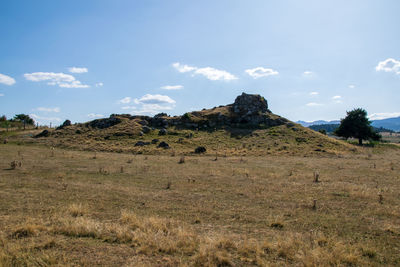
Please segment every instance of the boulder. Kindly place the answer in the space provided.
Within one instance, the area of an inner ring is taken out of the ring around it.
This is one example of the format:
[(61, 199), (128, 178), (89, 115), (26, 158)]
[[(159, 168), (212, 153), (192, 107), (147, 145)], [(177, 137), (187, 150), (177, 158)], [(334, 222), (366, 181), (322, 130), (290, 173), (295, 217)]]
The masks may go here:
[(151, 142), (137, 141), (139, 142), (135, 143), (134, 147), (135, 145), (135, 147), (138, 146), (143, 146), (151, 144), (149, 143)]
[(168, 133), (166, 129), (164, 128), (160, 130), (158, 134), (159, 135), (166, 135)]
[(47, 130), (43, 130), (42, 132), (34, 136), (35, 138), (46, 137), (50, 136), (50, 132)]
[(146, 134), (150, 132), (151, 130), (151, 128), (147, 126), (143, 126), (142, 128), (142, 132)]
[(156, 147), (167, 149), (169, 148), (169, 145), (165, 142), (164, 141), (160, 142), (160, 144)]
[(154, 139), (150, 142), (153, 144), (157, 144), (159, 141), (159, 139)]
[(200, 146), (196, 148), (194, 152), (197, 154), (205, 153), (206, 152), (206, 148), (204, 146)]

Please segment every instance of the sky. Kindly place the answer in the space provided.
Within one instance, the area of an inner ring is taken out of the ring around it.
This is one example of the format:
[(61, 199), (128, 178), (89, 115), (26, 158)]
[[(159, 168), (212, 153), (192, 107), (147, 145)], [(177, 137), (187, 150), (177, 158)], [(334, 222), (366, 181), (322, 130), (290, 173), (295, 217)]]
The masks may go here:
[(158, 0), (137, 1), (133, 0), (58, 0), (2, 0), (0, 4), (0, 113), (10, 118), (19, 113), (29, 114), (40, 124), (61, 124), (66, 118), (76, 123), (123, 113), (153, 115), (160, 112), (176, 115), (195, 110), (233, 103), (236, 97), (243, 92), (265, 96), (272, 112), (294, 121), (335, 120), (345, 117), (347, 111), (360, 107), (366, 109), (372, 120), (400, 116), (400, 15), (400, 0), (286, 0), (280, 1), (258, 0), (220, 0), (216, 1)]

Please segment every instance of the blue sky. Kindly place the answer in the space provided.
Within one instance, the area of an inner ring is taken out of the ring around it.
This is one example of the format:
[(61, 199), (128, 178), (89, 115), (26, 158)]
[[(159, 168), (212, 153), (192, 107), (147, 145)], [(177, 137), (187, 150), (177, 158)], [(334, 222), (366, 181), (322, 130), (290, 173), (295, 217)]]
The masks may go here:
[(230, 0), (210, 1), (173, 1), (159, 0), (133, 1), (129, 0), (43, 1), (4, 0), (0, 4), (1, 41), (0, 46), (0, 113), (10, 117), (18, 113), (31, 114), (40, 124), (60, 124), (65, 118), (78, 123), (115, 113), (152, 114), (160, 112), (176, 115), (189, 111), (232, 103), (241, 92), (262, 94), (268, 101), (270, 109), (275, 113), (294, 120), (338, 119), (344, 117), (346, 111), (359, 107), (365, 108), (373, 119), (400, 116), (400, 33), (400, 2), (395, 0), (275, 1), (257, 0), (241, 1)]

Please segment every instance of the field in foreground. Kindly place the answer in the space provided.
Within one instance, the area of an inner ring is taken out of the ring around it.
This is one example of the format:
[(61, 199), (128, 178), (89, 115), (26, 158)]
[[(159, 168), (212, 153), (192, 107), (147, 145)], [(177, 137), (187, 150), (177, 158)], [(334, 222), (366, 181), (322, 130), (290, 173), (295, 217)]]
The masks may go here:
[[(0, 152), (0, 266), (92, 265), (121, 266), (241, 266), (245, 265), (274, 266), (288, 265), (319, 266), (324, 265), (357, 266), (376, 265), (395, 266), (400, 264), (400, 150), (392, 148), (367, 148), (357, 153), (341, 156), (291, 156), (227, 157), (201, 156), (133, 155), (129, 154), (84, 152), (10, 144), (1, 144)], [(319, 176), (319, 182), (314, 182), (315, 176)]]

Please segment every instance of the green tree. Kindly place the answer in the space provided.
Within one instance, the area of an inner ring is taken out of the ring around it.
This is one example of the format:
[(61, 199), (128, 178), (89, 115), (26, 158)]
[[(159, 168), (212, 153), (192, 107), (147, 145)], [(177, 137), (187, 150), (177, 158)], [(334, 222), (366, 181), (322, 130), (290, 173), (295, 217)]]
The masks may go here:
[(26, 123), (28, 125), (34, 125), (35, 122), (34, 121), (29, 115), (23, 114), (19, 114), (15, 115), (13, 119), (14, 121), (18, 121), (23, 123), (24, 129), (25, 131), (25, 127)]
[(358, 139), (359, 145), (362, 145), (362, 140), (380, 140), (381, 136), (375, 132), (370, 124), (372, 124), (367, 117), (367, 113), (364, 109), (358, 108), (347, 112), (347, 116), (341, 120), (341, 125), (335, 130), (335, 135), (346, 138), (346, 139), (352, 137)]

